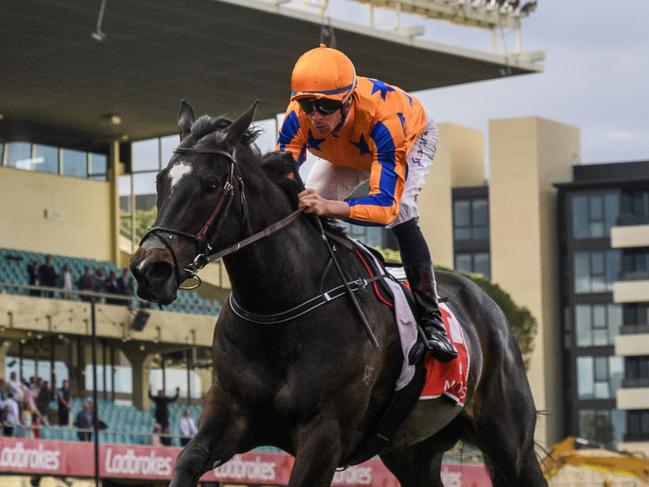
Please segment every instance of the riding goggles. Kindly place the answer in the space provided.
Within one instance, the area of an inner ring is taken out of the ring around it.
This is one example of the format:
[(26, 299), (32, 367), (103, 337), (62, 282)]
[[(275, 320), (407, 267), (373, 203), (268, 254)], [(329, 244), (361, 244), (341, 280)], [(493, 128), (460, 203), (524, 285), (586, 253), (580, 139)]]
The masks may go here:
[(325, 98), (305, 98), (297, 100), (304, 112), (310, 115), (315, 109), (320, 115), (327, 116), (333, 114), (342, 107), (342, 102)]

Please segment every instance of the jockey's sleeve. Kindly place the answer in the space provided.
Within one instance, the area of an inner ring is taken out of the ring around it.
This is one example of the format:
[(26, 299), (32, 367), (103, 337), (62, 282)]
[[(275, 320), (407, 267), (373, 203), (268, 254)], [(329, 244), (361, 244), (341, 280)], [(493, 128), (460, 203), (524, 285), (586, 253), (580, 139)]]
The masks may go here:
[(298, 165), (302, 164), (306, 158), (307, 142), (304, 129), (301, 125), (297, 112), (289, 105), (281, 128), (279, 134), (276, 150), (282, 152), (290, 152)]
[(395, 116), (384, 120), (377, 121), (373, 126), (370, 132), (370, 147), (374, 155), (370, 171), (369, 194), (363, 198), (351, 199), (346, 202), (350, 205), (350, 220), (372, 225), (387, 225), (395, 219), (399, 211), (399, 202), (404, 189), (406, 173), (406, 150), (404, 146), (404, 135), (403, 126), (399, 117)]

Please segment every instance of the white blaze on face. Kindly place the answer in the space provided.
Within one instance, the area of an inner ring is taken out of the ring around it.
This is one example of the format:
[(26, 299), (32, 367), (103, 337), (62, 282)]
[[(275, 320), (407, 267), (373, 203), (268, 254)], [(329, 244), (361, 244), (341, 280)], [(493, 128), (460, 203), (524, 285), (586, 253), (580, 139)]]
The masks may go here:
[(193, 170), (192, 166), (188, 163), (181, 161), (170, 168), (168, 175), (171, 181), (171, 190), (173, 191), (174, 187), (179, 183), (181, 179), (187, 175), (191, 174), (192, 170)]

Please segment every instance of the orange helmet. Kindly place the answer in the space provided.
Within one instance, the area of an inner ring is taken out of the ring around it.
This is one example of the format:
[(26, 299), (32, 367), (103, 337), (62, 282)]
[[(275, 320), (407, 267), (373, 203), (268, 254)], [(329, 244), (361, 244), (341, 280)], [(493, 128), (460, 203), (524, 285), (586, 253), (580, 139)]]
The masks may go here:
[(356, 75), (353, 63), (346, 55), (335, 49), (326, 47), (322, 42), (319, 47), (308, 51), (299, 58), (293, 70), (291, 78), (291, 101), (303, 98), (325, 98), (342, 101), (349, 97), (356, 85)]

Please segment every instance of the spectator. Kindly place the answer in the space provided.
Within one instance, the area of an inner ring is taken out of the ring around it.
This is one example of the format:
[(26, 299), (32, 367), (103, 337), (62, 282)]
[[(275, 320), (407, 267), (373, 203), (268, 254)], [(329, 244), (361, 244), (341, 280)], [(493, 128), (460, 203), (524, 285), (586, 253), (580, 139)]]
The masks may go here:
[[(77, 415), (74, 424), (77, 428), (86, 431), (78, 431), (77, 433), (80, 441), (92, 441), (92, 431), (88, 431), (93, 429), (93, 402), (90, 400), (86, 400), (81, 411)], [(97, 426), (99, 430), (107, 429), (107, 424), (97, 418)]]
[(149, 390), (149, 398), (154, 402), (155, 406), (154, 416), (156, 421), (161, 427), (162, 435), (161, 440), (164, 445), (170, 445), (170, 439), (168, 435), (169, 427), (169, 419), (168, 404), (177, 400), (179, 396), (180, 389), (176, 386), (176, 394), (172, 397), (166, 397), (163, 390), (158, 390), (158, 396), (155, 398)]
[[(84, 291), (94, 291), (94, 279), (89, 267), (85, 265), (83, 275), (79, 278), (78, 285), (79, 290)], [(83, 301), (91, 301), (91, 297), (82, 295), (80, 299)]]
[(152, 446), (162, 446), (161, 437), (161, 428), (160, 424), (156, 423), (154, 423), (152, 436), (151, 438), (151, 442)]
[(10, 391), (7, 398), (2, 403), (2, 409), (4, 413), (3, 428), (3, 432), (4, 436), (13, 436), (14, 427), (19, 424), (19, 407), (17, 402), (14, 398), (12, 393)]
[(123, 268), (122, 273), (117, 282), (118, 286), (118, 293), (125, 295), (133, 295), (134, 291), (132, 282), (130, 272), (128, 268)]
[(8, 387), (5, 380), (2, 378), (0, 378), (0, 401), (4, 401), (7, 397), (8, 391)]
[[(101, 269), (96, 269), (93, 278), (93, 291), (99, 293), (103, 293), (106, 291), (105, 286), (106, 280), (104, 275), (104, 271)], [(96, 298), (97, 301), (101, 301), (101, 298)]]
[(39, 415), (39, 419), (41, 424), (45, 426), (50, 426), (49, 419), (50, 406), (50, 402), (54, 399), (53, 393), (49, 385), (49, 381), (43, 381), (36, 398), (36, 405)]
[(35, 406), (33, 405), (33, 401), (30, 395), (28, 393), (24, 396), (27, 398), (22, 404), (21, 414), (19, 422), (23, 425), (23, 432), (22, 436), (26, 438), (34, 438), (33, 431), (31, 427), (33, 423), (33, 419), (36, 415)]
[(20, 380), (18, 380), (16, 372), (11, 371), (10, 376), (10, 380), (8, 386), (8, 393), (11, 394), (15, 401), (22, 402), (23, 398), (23, 389), (22, 384)]
[[(117, 277), (115, 272), (111, 271), (108, 277), (105, 282), (105, 291), (110, 294), (119, 294), (119, 286)], [(106, 304), (110, 304), (119, 305), (124, 303), (120, 299), (110, 298), (106, 298)]]
[[(47, 254), (46, 260), (44, 265), (40, 266), (39, 271), (39, 278), (41, 286), (53, 287), (57, 287), (57, 276), (56, 272), (52, 263), (52, 256)], [(54, 292), (46, 291), (43, 296), (49, 297), (53, 297)]]
[(59, 421), (59, 425), (64, 426), (68, 426), (70, 421), (71, 399), (71, 395), (70, 391), (69, 380), (64, 380), (61, 388), (57, 392), (58, 414)]
[(190, 414), (189, 410), (185, 409), (182, 416), (179, 421), (179, 428), (181, 432), (181, 437), (180, 441), (182, 446), (186, 446), (189, 442), (192, 437), (197, 433), (197, 429), (194, 421)]
[(59, 286), (64, 290), (62, 295), (63, 299), (71, 299), (71, 292), (73, 289), (73, 277), (68, 264), (65, 264), (59, 279)]
[[(40, 281), (39, 272), (40, 264), (36, 261), (32, 261), (27, 267), (27, 271), (29, 279), (28, 284), (34, 286), (40, 286)], [(29, 295), (34, 296), (41, 296), (41, 291), (31, 289), (29, 291)]]
[[(88, 400), (83, 404), (83, 408), (77, 415), (74, 424), (77, 428), (84, 430), (89, 430), (93, 428), (93, 405), (92, 401)], [(80, 441), (90, 441), (93, 434), (89, 431), (78, 431), (78, 437)]]

